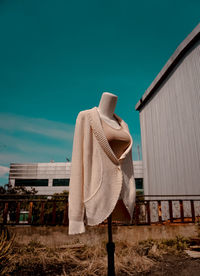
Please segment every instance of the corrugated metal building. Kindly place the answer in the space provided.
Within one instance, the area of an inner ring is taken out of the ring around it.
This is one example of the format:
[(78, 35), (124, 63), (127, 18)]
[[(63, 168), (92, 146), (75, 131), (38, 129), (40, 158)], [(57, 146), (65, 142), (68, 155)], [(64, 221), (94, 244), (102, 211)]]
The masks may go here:
[[(17, 186), (34, 187), (38, 192), (37, 194), (47, 195), (51, 195), (55, 193), (59, 193), (64, 190), (69, 191), (70, 177), (71, 162), (51, 162), (49, 163), (27, 163), (23, 164), (17, 163), (11, 163), (10, 166), (9, 179), (9, 183), (13, 186)], [(133, 164), (136, 183), (136, 187), (138, 192), (143, 192), (143, 174), (142, 161), (134, 161)]]
[(180, 45), (142, 97), (135, 107), (140, 113), (140, 117), (144, 179), (144, 193), (147, 195), (183, 195), (200, 194), (200, 23)]

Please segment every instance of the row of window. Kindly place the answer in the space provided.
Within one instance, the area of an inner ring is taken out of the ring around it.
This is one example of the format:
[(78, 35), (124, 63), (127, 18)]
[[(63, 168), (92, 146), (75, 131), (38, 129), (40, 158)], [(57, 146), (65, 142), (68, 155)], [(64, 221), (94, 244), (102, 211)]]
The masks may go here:
[[(16, 179), (15, 182), (15, 186), (24, 186), (31, 187), (31, 186), (35, 187), (44, 186), (48, 186), (48, 179)], [(53, 179), (53, 181), (52, 185), (55, 186), (69, 186), (69, 179)]]
[[(16, 179), (15, 182), (15, 186), (32, 186), (36, 187), (41, 186), (48, 186), (48, 179)], [(70, 179), (53, 179), (53, 186), (69, 186)], [(143, 179), (141, 178), (136, 178), (135, 181), (136, 185), (136, 189), (143, 189)]]
[(136, 190), (141, 189), (143, 189), (143, 178), (135, 178)]

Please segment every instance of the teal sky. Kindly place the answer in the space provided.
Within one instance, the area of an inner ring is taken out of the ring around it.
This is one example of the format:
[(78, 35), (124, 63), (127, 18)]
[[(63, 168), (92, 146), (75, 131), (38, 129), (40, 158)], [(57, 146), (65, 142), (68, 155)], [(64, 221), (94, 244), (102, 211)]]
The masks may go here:
[(116, 113), (127, 122), (134, 141), (133, 154), (134, 160), (138, 160), (137, 145), (141, 146), (139, 118), (139, 114), (135, 109), (135, 105), (178, 46), (199, 22), (200, 1), (196, 0), (169, 1), (99, 0), (77, 0), (73, 1), (63, 0), (54, 1), (50, 0), (0, 0), (0, 100), (0, 185), (6, 184), (8, 180), (8, 170), (10, 162), (48, 162), (52, 160), (59, 162), (66, 162), (66, 157), (71, 158), (73, 135), (75, 120), (79, 111), (91, 108), (98, 105), (102, 92), (107, 91), (118, 95)]

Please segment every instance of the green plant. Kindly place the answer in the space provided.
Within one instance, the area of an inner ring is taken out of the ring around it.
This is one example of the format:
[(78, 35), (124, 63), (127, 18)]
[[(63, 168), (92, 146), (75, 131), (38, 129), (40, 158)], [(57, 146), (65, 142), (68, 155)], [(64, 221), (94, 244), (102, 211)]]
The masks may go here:
[[(13, 199), (12, 201), (10, 200), (8, 206), (9, 218), (11, 222), (15, 222), (17, 217), (17, 213), (16, 212), (18, 203), (20, 202), (17, 200), (21, 194), (21, 196), (26, 196), (27, 199), (29, 196), (33, 197), (37, 192), (35, 188), (32, 187), (28, 188), (24, 186), (13, 186), (10, 184), (6, 184), (0, 188), (0, 195), (4, 197), (2, 198), (9, 199)], [(25, 201), (21, 202), (20, 209), (23, 210), (27, 210), (29, 209), (29, 205), (28, 201), (24, 200)], [(1, 220), (2, 222), (3, 211), (5, 206), (4, 202), (1, 202), (0, 205), (0, 212)]]
[(200, 230), (200, 217), (196, 217), (196, 224), (199, 228)]
[(64, 191), (61, 193), (56, 193), (52, 195), (50, 199), (47, 199), (47, 196), (37, 196), (37, 199), (40, 199), (42, 201), (35, 202), (34, 202), (32, 211), (33, 219), (32, 223), (35, 225), (40, 225), (41, 204), (41, 203), (43, 200), (44, 206), (44, 225), (47, 225), (52, 223), (52, 219), (53, 219), (52, 215), (54, 206), (54, 202), (56, 207), (56, 211), (55, 224), (58, 225), (62, 225), (64, 216), (64, 214), (66, 207), (66, 203), (68, 200), (68, 191)]
[(171, 239), (161, 240), (159, 244), (159, 248), (165, 249), (170, 248), (170, 247), (176, 251), (182, 251), (186, 249), (189, 245), (190, 244), (190, 240), (181, 236), (177, 235), (175, 239)]

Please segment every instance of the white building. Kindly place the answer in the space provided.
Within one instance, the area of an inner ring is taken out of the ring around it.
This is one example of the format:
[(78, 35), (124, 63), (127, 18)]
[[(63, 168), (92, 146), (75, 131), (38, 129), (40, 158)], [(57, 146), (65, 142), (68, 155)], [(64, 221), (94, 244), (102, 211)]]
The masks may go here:
[(140, 117), (144, 179), (144, 193), (147, 195), (200, 195), (200, 23), (179, 46), (137, 104), (135, 109), (139, 111)]
[[(13, 186), (17, 186), (34, 187), (38, 192), (37, 194), (47, 195), (51, 195), (55, 193), (59, 193), (63, 191), (69, 191), (71, 162), (51, 162), (49, 163), (27, 163), (23, 164), (17, 163), (11, 163), (10, 166), (9, 179), (9, 183)], [(137, 191), (143, 192), (143, 176), (142, 161), (133, 161)]]
[(9, 183), (13, 186), (20, 186), (33, 187), (39, 192), (36, 194), (49, 195), (62, 192), (64, 190), (69, 191), (69, 185), (70, 171), (71, 163), (67, 162), (51, 162), (49, 163), (27, 163), (23, 164), (17, 163), (11, 163), (10, 166), (9, 179)]

